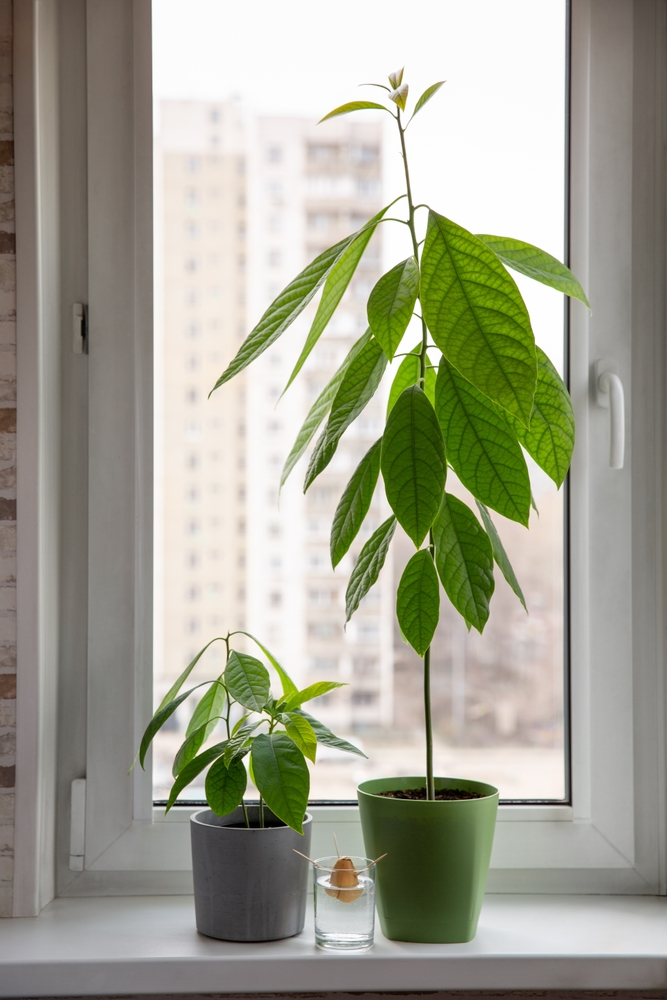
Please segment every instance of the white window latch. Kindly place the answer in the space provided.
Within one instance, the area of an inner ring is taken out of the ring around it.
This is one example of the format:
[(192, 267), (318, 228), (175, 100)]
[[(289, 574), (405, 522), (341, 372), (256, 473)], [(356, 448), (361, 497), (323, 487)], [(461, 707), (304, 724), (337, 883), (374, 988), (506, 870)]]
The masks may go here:
[(625, 436), (625, 410), (623, 385), (617, 371), (617, 365), (615, 361), (608, 359), (602, 359), (595, 362), (594, 376), (595, 380), (594, 385), (595, 401), (597, 405), (610, 410), (610, 439), (609, 468), (617, 470), (623, 469), (624, 464)]

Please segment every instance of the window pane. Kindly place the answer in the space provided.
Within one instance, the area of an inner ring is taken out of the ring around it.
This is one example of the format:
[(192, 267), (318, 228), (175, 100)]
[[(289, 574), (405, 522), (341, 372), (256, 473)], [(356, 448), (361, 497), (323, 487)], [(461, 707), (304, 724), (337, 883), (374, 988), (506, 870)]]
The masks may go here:
[[(413, 0), (407, 30), (404, 3), (341, 0), (332, 19), (329, 7), (302, 0), (252, 0), (236, 5), (197, 0), (162, 0), (154, 6), (156, 249), (156, 564), (155, 697), (158, 702), (191, 657), (214, 636), (245, 628), (269, 646), (301, 686), (326, 678), (348, 685), (311, 705), (316, 717), (366, 750), (368, 761), (321, 747), (310, 790), (314, 799), (353, 799), (357, 782), (369, 776), (424, 773), (421, 662), (402, 641), (394, 620), (395, 587), (412, 545), (397, 533), (391, 560), (345, 631), (344, 593), (358, 550), (390, 511), (378, 488), (368, 525), (334, 573), (329, 559), (329, 531), (338, 499), (355, 466), (382, 431), (388, 388), (384, 386), (345, 436), (334, 460), (303, 497), (303, 458), (278, 496), (281, 469), (308, 409), (367, 324), (365, 302), (379, 275), (410, 252), (405, 227), (388, 223), (375, 235), (340, 306), (294, 385), (280, 398), (315, 312), (317, 299), (281, 339), (244, 373), (208, 398), (209, 391), (267, 305), (310, 259), (352, 231), (405, 189), (392, 120), (373, 111), (316, 125), (318, 118), (344, 101), (381, 92), (355, 89), (358, 82), (383, 79), (404, 62), (412, 97), (436, 80), (448, 81), (407, 132), (414, 196), (472, 231), (516, 236), (564, 258), (565, 0)], [(483, 636), (470, 633), (446, 602), (432, 652), (436, 773), (481, 778), (498, 784), (503, 798), (561, 799), (566, 795), (564, 737), (563, 494), (532, 466), (535, 513), (529, 530), (495, 517), (527, 599), (528, 616), (497, 571), (491, 617)], [(560, 369), (563, 364), (563, 305), (561, 295), (518, 276), (539, 342)], [(154, 743), (155, 797), (166, 798), (172, 757), (182, 738), (188, 714), (178, 712)], [(193, 675), (197, 681), (224, 669), (224, 645), (216, 643)], [(188, 798), (202, 797), (202, 783), (186, 792)]]

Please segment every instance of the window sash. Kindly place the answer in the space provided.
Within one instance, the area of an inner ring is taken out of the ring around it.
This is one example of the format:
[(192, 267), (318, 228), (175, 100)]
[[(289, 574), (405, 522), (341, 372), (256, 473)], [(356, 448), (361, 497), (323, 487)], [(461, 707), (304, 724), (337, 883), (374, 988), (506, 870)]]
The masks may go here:
[[(665, 0), (572, 0), (570, 260), (595, 306), (591, 314), (578, 302), (571, 303), (570, 385), (577, 418), (578, 440), (571, 476), (571, 588), (572, 806), (501, 806), (489, 882), (489, 891), (664, 893), (665, 846), (662, 612), (662, 386), (664, 382), (664, 149)], [(153, 818), (150, 783), (140, 768), (126, 776), (132, 753), (151, 708), (150, 656), (152, 310), (150, 58), (150, 0), (86, 0), (87, 83), (87, 142), (88, 204), (86, 269), (91, 330), (88, 381), (88, 532), (85, 597), (87, 605), (87, 663), (60, 664), (60, 818), (58, 838), (58, 893), (77, 894), (189, 891), (187, 810)], [(608, 470), (608, 414), (590, 401), (591, 364), (600, 357), (614, 357), (624, 381), (629, 420), (625, 470)], [(83, 772), (87, 780), (85, 871), (68, 870), (68, 782)], [(81, 599), (81, 584), (67, 588), (77, 570), (68, 547), (61, 566), (61, 630), (66, 639), (73, 627), (66, 613)], [(315, 836), (328, 837), (328, 824), (349, 824), (349, 837), (359, 837), (355, 808), (317, 806)], [(77, 36), (78, 6), (61, 5), (61, 59)], [(75, 711), (87, 675), (87, 742), (84, 756)], [(69, 480), (61, 486), (61, 505), (67, 511), (78, 486)], [(72, 427), (72, 399), (63, 394), (63, 427)], [(20, 861), (26, 872), (38, 862), (28, 849)], [(18, 748), (18, 773), (32, 748), (27, 744)], [(72, 82), (63, 71), (60, 80), (63, 104)], [(35, 129), (46, 128), (36, 108)], [(62, 163), (67, 166), (68, 144), (63, 142)]]

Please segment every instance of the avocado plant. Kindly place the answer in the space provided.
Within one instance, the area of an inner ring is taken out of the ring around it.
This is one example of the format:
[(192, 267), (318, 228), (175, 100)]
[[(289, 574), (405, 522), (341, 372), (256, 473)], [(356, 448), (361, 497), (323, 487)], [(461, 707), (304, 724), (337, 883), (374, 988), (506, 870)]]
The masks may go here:
[[(310, 329), (286, 387), (293, 382), (335, 312), (375, 231), (383, 224), (403, 225), (410, 253), (379, 279), (367, 302), (368, 326), (312, 406), (282, 469), (281, 487), (323, 424), (309, 458), (303, 491), (307, 490), (333, 458), (342, 436), (376, 393), (390, 365), (392, 374), (384, 432), (361, 460), (343, 492), (332, 522), (330, 547), (333, 568), (338, 565), (359, 532), (381, 479), (391, 513), (362, 547), (345, 593), (347, 622), (378, 578), (398, 523), (416, 547), (397, 584), (396, 613), (403, 636), (423, 660), (426, 749), (426, 796), (435, 799), (430, 684), (430, 649), (440, 616), (440, 586), (467, 626), (482, 632), (488, 619), (496, 565), (525, 608), (523, 593), (500, 539), (490, 511), (528, 527), (532, 496), (525, 451), (560, 488), (569, 469), (575, 438), (573, 410), (567, 388), (547, 355), (536, 344), (528, 310), (509, 268), (588, 304), (584, 291), (572, 272), (552, 255), (524, 241), (503, 236), (472, 233), (429, 206), (415, 202), (411, 185), (406, 134), (415, 118), (442, 87), (444, 80), (427, 87), (406, 119), (409, 89), (401, 70), (388, 76), (389, 84), (372, 84), (385, 92), (385, 103), (357, 99), (334, 109), (321, 121), (367, 109), (393, 115), (404, 166), (405, 191), (355, 232), (320, 254), (272, 302), (213, 388), (218, 390), (274, 344), (321, 288), (321, 297)], [(471, 495), (477, 512), (446, 486), (452, 474)], [(403, 345), (414, 315), (419, 327), (418, 343)], [(268, 744), (256, 737), (251, 760)]]
[[(344, 685), (337, 682), (321, 681), (299, 690), (288, 674), (266, 647), (248, 632), (236, 631), (212, 640), (194, 657), (163, 698), (143, 735), (138, 756), (142, 767), (152, 740), (180, 705), (203, 688), (207, 689), (194, 708), (182, 743), (175, 756), (172, 769), (174, 781), (166, 806), (168, 813), (182, 791), (206, 768), (205, 793), (209, 808), (219, 816), (229, 815), (241, 805), (246, 826), (250, 826), (245, 799), (248, 777), (245, 759), (252, 779), (259, 792), (259, 824), (264, 827), (264, 803), (284, 823), (301, 834), (309, 794), (310, 776), (306, 758), (315, 764), (317, 743), (365, 757), (362, 751), (334, 734), (325, 726), (302, 709), (303, 704)], [(226, 645), (226, 665), (220, 676), (201, 682), (181, 694), (181, 689), (206, 650), (218, 640)], [(263, 662), (256, 657), (232, 648), (230, 640), (239, 635), (247, 636), (260, 648), (278, 676), (282, 693), (276, 698), (271, 695), (269, 671)], [(221, 725), (225, 738), (200, 752), (202, 747)]]

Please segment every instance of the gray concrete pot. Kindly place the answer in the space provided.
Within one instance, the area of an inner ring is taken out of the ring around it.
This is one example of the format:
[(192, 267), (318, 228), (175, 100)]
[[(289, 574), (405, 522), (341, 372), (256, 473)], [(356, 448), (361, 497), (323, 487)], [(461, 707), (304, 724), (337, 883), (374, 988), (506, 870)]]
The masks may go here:
[[(294, 852), (294, 848), (309, 856), (310, 849), (312, 817), (306, 813), (303, 837), (284, 824), (265, 808), (265, 828), (245, 827), (241, 807), (224, 818), (217, 816), (208, 808), (192, 814), (190, 822), (196, 920), (197, 931), (210, 937), (233, 941), (269, 941), (294, 936), (302, 931), (304, 925), (309, 863)], [(258, 806), (247, 806), (251, 824), (258, 822)]]

